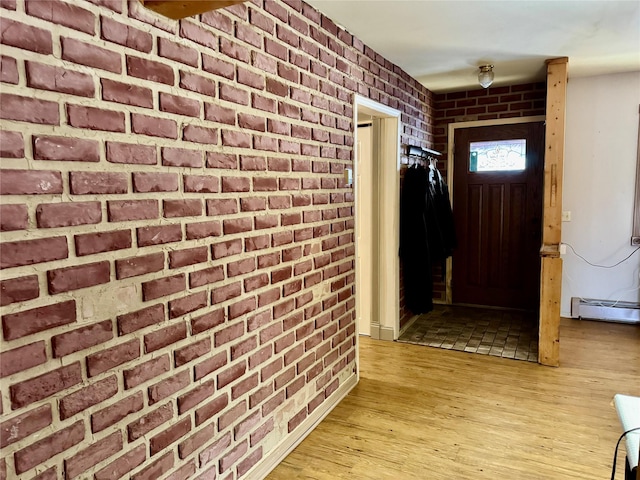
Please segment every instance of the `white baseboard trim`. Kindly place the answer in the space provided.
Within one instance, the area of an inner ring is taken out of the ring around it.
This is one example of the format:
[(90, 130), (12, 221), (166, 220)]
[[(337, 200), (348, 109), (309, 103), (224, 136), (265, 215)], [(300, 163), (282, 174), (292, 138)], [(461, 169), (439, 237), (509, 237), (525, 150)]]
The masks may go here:
[(292, 434), (285, 437), (281, 443), (273, 449), (251, 470), (247, 474), (247, 479), (252, 480), (262, 480), (290, 453), (310, 434), (313, 430), (344, 398), (356, 385), (358, 380), (355, 374), (341, 385), (340, 385), (334, 394), (329, 397), (328, 401), (324, 403), (307, 417), (297, 429)]
[(393, 341), (396, 339), (394, 334), (394, 330), (393, 327), (381, 326), (380, 325), (379, 335), (379, 339), (385, 341)]
[(376, 324), (371, 326), (371, 338), (377, 340), (392, 341), (396, 340), (393, 327), (389, 327)]

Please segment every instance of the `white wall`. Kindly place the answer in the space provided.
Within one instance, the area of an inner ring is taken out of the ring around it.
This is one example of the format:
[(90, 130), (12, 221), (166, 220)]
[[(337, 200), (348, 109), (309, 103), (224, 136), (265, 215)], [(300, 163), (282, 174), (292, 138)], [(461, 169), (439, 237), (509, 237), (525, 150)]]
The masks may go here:
[[(571, 221), (562, 223), (562, 241), (573, 246), (578, 253), (594, 264), (611, 265), (626, 257), (637, 247), (630, 247), (636, 169), (640, 92), (640, 72), (570, 79), (567, 90), (566, 139), (563, 202), (563, 210), (571, 212)], [(561, 312), (563, 316), (570, 316), (570, 297), (631, 301), (639, 302), (640, 251), (616, 268), (606, 269), (592, 267), (579, 258), (568, 248), (564, 260)]]

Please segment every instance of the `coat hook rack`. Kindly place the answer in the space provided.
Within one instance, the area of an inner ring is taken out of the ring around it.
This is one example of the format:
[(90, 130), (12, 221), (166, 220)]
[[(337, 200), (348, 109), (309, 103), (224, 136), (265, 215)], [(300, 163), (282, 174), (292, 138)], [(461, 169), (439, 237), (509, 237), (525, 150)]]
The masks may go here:
[(417, 146), (407, 145), (407, 157), (419, 158), (423, 160), (436, 161), (437, 163), (438, 157), (442, 156), (442, 153), (434, 150)]

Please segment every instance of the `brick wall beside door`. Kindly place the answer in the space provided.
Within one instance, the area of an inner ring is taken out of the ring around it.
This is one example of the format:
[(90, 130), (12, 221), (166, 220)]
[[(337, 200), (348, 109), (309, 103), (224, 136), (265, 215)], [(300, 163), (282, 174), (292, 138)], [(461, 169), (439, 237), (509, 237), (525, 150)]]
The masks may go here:
[(3, 0), (1, 34), (1, 225), (2, 311), (0, 478), (111, 478), (115, 474), (136, 478), (238, 478), (262, 460), (355, 374), (353, 191), (342, 185), (343, 168), (353, 165), (353, 94), (357, 93), (402, 111), (402, 143), (432, 142), (431, 95), (422, 85), (311, 7), (299, 1), (255, 1), (177, 22), (149, 13), (137, 1), (107, 0), (75, 1)]

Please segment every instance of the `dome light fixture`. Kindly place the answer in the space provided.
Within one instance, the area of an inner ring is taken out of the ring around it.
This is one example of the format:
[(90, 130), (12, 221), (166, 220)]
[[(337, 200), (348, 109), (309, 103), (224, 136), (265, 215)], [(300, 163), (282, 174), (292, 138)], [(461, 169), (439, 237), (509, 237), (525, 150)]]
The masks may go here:
[(493, 65), (489, 64), (479, 66), (478, 80), (480, 84), (483, 88), (488, 88), (493, 82), (494, 78)]

